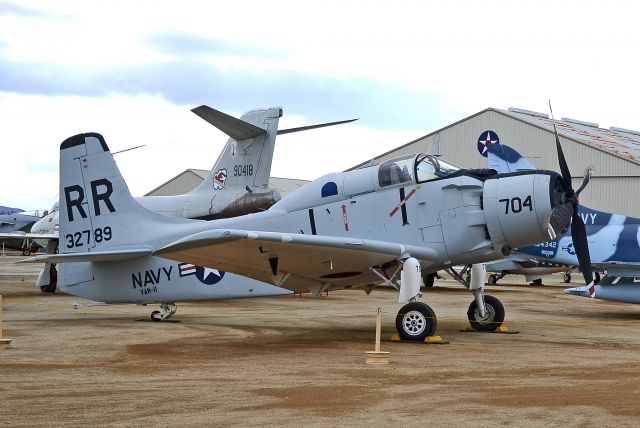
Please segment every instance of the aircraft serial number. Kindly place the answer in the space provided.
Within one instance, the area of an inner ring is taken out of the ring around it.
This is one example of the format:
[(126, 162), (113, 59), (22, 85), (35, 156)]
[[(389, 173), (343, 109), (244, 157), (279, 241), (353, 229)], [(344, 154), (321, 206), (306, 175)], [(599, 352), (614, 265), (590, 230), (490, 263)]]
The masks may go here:
[(514, 213), (520, 213), (523, 209), (528, 207), (530, 212), (532, 209), (532, 200), (530, 195), (523, 200), (519, 197), (500, 199), (499, 202), (505, 202), (505, 214)]
[(251, 164), (246, 164), (244, 165), (234, 165), (233, 170), (233, 175), (236, 176), (252, 176), (254, 171), (254, 166)]
[(549, 242), (545, 242), (533, 245), (536, 247), (547, 248), (557, 248), (557, 242), (555, 241), (547, 241)]
[(65, 235), (65, 238), (67, 241), (66, 247), (69, 248), (81, 247), (85, 245), (89, 245), (91, 243), (92, 235), (94, 243), (99, 243), (103, 241), (107, 241), (111, 240), (112, 236), (112, 231), (110, 226), (107, 226), (103, 228), (98, 228), (92, 231), (90, 230), (83, 230), (83, 231)]

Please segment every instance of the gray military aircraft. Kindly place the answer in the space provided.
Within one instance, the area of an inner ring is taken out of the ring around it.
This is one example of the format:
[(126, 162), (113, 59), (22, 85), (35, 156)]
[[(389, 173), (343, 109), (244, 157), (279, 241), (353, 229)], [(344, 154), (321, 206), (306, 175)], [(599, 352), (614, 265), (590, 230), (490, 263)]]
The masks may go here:
[(36, 251), (39, 247), (33, 244), (27, 235), (33, 225), (49, 213), (45, 210), (36, 210), (27, 212), (24, 211), (0, 215), (0, 238), (3, 248), (21, 250), (24, 255), (30, 255), (31, 251)]
[[(575, 249), (589, 253), (584, 230), (581, 234), (574, 210), (577, 203), (559, 141), (556, 142), (562, 175), (549, 171), (530, 171), (501, 175), (492, 170), (463, 170), (427, 154), (407, 155), (353, 171), (325, 175), (275, 203), (269, 210), (237, 217), (203, 222), (163, 216), (142, 207), (130, 194), (102, 135), (88, 132), (65, 139), (60, 148), (60, 235), (65, 237), (59, 254), (37, 256), (27, 261), (62, 262), (59, 277), (60, 288), (67, 292), (112, 302), (121, 298), (113, 289), (117, 288), (144, 297), (168, 290), (172, 292), (162, 296), (167, 306), (178, 300), (191, 300), (172, 282), (185, 265), (211, 266), (295, 291), (320, 293), (325, 290), (359, 287), (369, 291), (381, 282), (398, 290), (399, 302), (409, 302), (397, 312), (396, 327), (404, 340), (421, 340), (434, 334), (437, 323), (434, 311), (420, 299), (421, 270), (434, 271), (451, 265), (481, 263), (510, 255), (511, 249), (545, 241), (565, 231), (572, 216)], [(484, 287), (471, 287), (475, 296), (466, 315), (474, 328), (494, 331), (504, 320), (504, 307), (498, 299), (484, 294)], [(175, 271), (164, 271), (157, 256), (178, 261)], [(592, 287), (592, 278), (585, 277)]]
[[(269, 187), (269, 180), (275, 144), (276, 136), (352, 122), (356, 119), (278, 130), (279, 119), (282, 115), (282, 109), (276, 108), (255, 110), (245, 113), (238, 119), (203, 104), (191, 110), (196, 114), (226, 134), (230, 137), (206, 179), (198, 186), (187, 194), (167, 196), (146, 196), (135, 198), (139, 203), (149, 209), (168, 216), (207, 220), (245, 214), (267, 209), (281, 198), (278, 191)], [(30, 233), (21, 234), (20, 239), (34, 241), (47, 248), (48, 253), (54, 253), (58, 247), (59, 212), (55, 204), (52, 212), (34, 224)], [(35, 284), (44, 292), (55, 292), (58, 278), (55, 265), (46, 265)]]

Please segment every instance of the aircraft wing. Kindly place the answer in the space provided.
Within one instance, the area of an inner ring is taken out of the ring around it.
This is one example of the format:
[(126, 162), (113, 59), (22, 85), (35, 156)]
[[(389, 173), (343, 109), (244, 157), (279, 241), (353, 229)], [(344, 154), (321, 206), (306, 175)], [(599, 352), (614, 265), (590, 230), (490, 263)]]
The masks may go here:
[(606, 262), (600, 262), (592, 263), (593, 266), (607, 271), (607, 276), (620, 277), (640, 277), (640, 263), (628, 262), (622, 262), (608, 261)]
[(408, 247), (397, 243), (354, 238), (286, 233), (222, 229), (215, 229), (188, 236), (155, 251), (154, 255), (179, 261), (205, 266), (215, 266), (220, 269), (278, 285), (296, 291), (306, 291), (320, 285), (331, 285), (335, 287), (368, 285), (381, 280), (370, 271), (369, 267), (383, 264), (394, 260), (406, 253), (420, 260), (435, 261), (439, 259), (439, 254), (434, 249), (421, 247)]
[(0, 239), (58, 239), (59, 235), (56, 233), (30, 233), (22, 232), (23, 233), (17, 232), (10, 232), (6, 233), (0, 233)]
[(150, 255), (153, 249), (149, 247), (140, 247), (138, 248), (131, 248), (116, 250), (99, 251), (82, 253), (54, 254), (43, 254), (18, 261), (17, 263), (53, 263), (76, 262), (103, 262), (122, 261)]

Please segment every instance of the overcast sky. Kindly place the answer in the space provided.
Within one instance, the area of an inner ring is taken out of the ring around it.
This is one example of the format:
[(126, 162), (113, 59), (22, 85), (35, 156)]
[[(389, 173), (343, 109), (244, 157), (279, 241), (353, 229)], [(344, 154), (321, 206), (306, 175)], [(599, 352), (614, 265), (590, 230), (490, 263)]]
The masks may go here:
[(92, 1), (0, 1), (0, 137), (3, 165), (0, 204), (30, 209), (50, 207), (58, 189), (58, 145), (69, 136), (88, 131), (103, 133), (113, 152), (145, 143), (147, 147), (115, 156), (134, 196), (142, 195), (187, 168), (211, 169), (227, 137), (189, 111), (202, 103), (236, 116), (251, 109), (278, 106), (284, 109), (281, 128), (360, 117), (355, 124), (278, 137), (272, 172), (273, 176), (312, 179), (328, 172), (342, 170), (489, 107), (505, 108), (512, 106), (544, 112), (551, 97), (556, 115), (595, 122), (605, 127), (614, 126), (640, 130), (638, 68), (640, 3), (628, 1), (360, 1)]

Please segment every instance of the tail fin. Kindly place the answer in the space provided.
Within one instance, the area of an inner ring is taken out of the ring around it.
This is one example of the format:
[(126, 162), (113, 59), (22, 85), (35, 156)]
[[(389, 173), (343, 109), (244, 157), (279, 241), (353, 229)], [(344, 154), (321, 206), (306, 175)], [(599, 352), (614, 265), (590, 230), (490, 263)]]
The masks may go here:
[(153, 232), (164, 225), (176, 223), (183, 223), (187, 220), (162, 216), (146, 209), (137, 203), (131, 195), (125, 182), (103, 137), (96, 133), (85, 133), (68, 138), (60, 145), (60, 192), (59, 215), (60, 253), (81, 253), (109, 249), (134, 249), (134, 242), (153, 242)]
[(205, 194), (210, 195), (216, 191), (229, 188), (257, 190), (263, 191), (267, 189), (269, 180), (279, 119), (282, 115), (282, 108), (272, 108), (247, 112), (238, 119), (204, 105), (191, 110), (196, 114), (225, 133), (230, 137), (224, 148), (205, 181), (189, 193)]
[(499, 143), (496, 143), (488, 145), (488, 155), (487, 155), (489, 167), (501, 173), (515, 172), (525, 170), (534, 170), (538, 169), (534, 166), (516, 150), (508, 146)]

